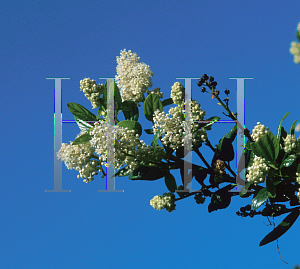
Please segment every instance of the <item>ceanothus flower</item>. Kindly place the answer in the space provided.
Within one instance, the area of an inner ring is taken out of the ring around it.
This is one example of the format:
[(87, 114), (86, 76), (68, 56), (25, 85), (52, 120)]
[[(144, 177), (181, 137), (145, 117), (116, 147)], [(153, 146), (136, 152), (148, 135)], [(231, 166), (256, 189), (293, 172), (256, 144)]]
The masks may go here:
[(265, 129), (265, 125), (260, 124), (260, 122), (257, 122), (257, 124), (254, 128), (251, 135), (253, 139), (255, 142), (258, 141), (259, 138), (263, 136), (268, 133), (269, 128)]
[(90, 78), (86, 78), (80, 81), (80, 91), (84, 91), (83, 92), (88, 99), (89, 100), (91, 101), (93, 108), (93, 109), (99, 107), (100, 105), (100, 95), (103, 94), (104, 90), (104, 86), (103, 84), (99, 84), (97, 85), (95, 80), (91, 80)]
[(117, 65), (116, 70), (117, 74), (115, 77), (115, 81), (121, 93), (122, 101), (133, 101), (137, 103), (145, 101), (144, 93), (149, 89), (147, 88), (152, 87), (151, 76), (152, 78), (154, 73), (150, 70), (150, 66), (144, 63), (140, 63), (140, 57), (138, 57), (136, 53), (132, 53), (130, 49), (127, 53), (125, 48), (120, 54), (120, 57), (117, 57)]

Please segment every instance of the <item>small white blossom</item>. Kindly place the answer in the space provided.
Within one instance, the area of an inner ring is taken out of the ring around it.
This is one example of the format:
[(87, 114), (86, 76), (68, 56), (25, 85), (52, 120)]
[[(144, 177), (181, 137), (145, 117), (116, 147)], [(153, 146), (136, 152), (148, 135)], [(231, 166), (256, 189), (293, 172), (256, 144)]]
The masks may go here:
[(267, 172), (268, 174), (269, 167), (266, 165), (265, 160), (266, 159), (256, 156), (254, 157), (254, 161), (251, 167), (248, 167), (247, 169), (249, 173), (246, 175), (247, 181), (253, 183), (254, 185), (258, 185), (258, 183), (264, 183)]
[(255, 142), (259, 140), (258, 139), (266, 134), (269, 129), (270, 128), (265, 129), (265, 125), (260, 124), (260, 122), (257, 122), (257, 124), (254, 128), (252, 132), (251, 136)]
[(175, 195), (169, 192), (170, 193), (164, 193), (163, 196), (159, 195), (155, 196), (154, 198), (150, 200), (150, 205), (155, 209), (159, 210), (159, 211), (166, 208), (167, 211), (170, 212), (174, 210), (175, 210)]
[(103, 84), (99, 84), (97, 85), (95, 80), (91, 80), (90, 78), (86, 78), (80, 81), (80, 91), (84, 91), (83, 92), (88, 99), (89, 100), (91, 101), (93, 108), (93, 109), (99, 107), (100, 105), (100, 95), (103, 94), (104, 90), (104, 86)]
[(300, 203), (300, 189), (299, 187), (297, 194), (297, 196)]
[(296, 181), (299, 185), (300, 183), (300, 173), (296, 173)]
[(153, 77), (153, 72), (151, 71), (150, 66), (144, 63), (140, 63), (140, 57), (138, 57), (136, 53), (132, 53), (130, 49), (127, 53), (125, 48), (120, 54), (120, 57), (117, 57), (117, 65), (116, 70), (117, 74), (115, 77), (115, 81), (117, 85), (121, 92), (122, 101), (133, 101), (137, 103), (145, 101), (144, 93), (147, 91), (149, 87), (152, 87), (151, 77)]

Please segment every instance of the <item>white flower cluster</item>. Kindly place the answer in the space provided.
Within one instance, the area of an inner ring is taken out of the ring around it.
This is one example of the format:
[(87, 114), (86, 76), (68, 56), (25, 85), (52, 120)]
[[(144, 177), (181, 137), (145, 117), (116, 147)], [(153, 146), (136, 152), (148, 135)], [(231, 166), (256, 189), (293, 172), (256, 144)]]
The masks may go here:
[(173, 86), (171, 88), (171, 97), (173, 101), (174, 104), (176, 104), (180, 106), (184, 101), (184, 88), (182, 84), (178, 82), (175, 82)]
[(150, 70), (150, 66), (144, 63), (140, 63), (140, 57), (138, 57), (136, 53), (132, 53), (130, 49), (127, 53), (125, 49), (120, 53), (120, 57), (117, 57), (117, 65), (116, 70), (117, 74), (115, 78), (116, 83), (121, 92), (122, 101), (133, 101), (137, 103), (142, 102), (145, 100), (144, 94), (148, 88), (152, 86), (151, 78), (154, 73)]
[(99, 107), (100, 105), (100, 95), (103, 94), (104, 90), (104, 86), (103, 84), (99, 84), (97, 85), (95, 80), (91, 80), (90, 78), (86, 78), (80, 81), (80, 91), (84, 91), (83, 92), (88, 99), (92, 103), (93, 109)]
[(248, 172), (249, 172), (246, 176), (248, 182), (250, 182), (255, 185), (258, 185), (258, 183), (264, 183), (266, 174), (268, 173), (269, 167), (266, 165), (265, 160), (266, 159), (256, 156), (255, 155), (254, 160), (252, 166), (247, 168)]
[[(296, 42), (291, 42), (291, 45), (290, 52), (293, 56), (294, 54), (294, 62), (299, 64), (300, 62), (300, 43)], [(297, 26), (297, 30), (299, 34), (300, 32), (300, 21)]]
[(150, 205), (155, 209), (159, 210), (159, 211), (165, 208), (166, 208), (168, 212), (170, 212), (174, 210), (176, 205), (174, 204), (175, 200), (175, 195), (171, 193), (164, 193), (163, 196), (159, 195), (155, 196), (154, 198), (150, 200)]
[[(90, 131), (90, 135), (94, 137), (90, 140), (91, 145), (95, 148), (95, 152), (99, 155), (99, 160), (101, 164), (107, 166), (105, 167), (110, 167), (110, 164), (113, 163), (113, 159), (108, 160), (108, 153), (109, 151), (114, 153), (114, 169), (120, 170), (123, 165), (129, 165), (129, 173), (135, 169), (139, 166), (141, 162), (145, 161), (160, 161), (165, 155), (164, 148), (159, 146), (153, 147), (145, 144), (143, 140), (139, 141), (139, 135), (135, 134), (135, 130), (127, 130), (129, 129), (117, 126), (111, 126), (107, 123), (103, 121), (95, 123), (94, 129)], [(113, 133), (107, 141), (107, 133)], [(133, 155), (133, 157), (125, 155), (125, 153)]]
[(97, 160), (90, 161), (94, 151), (90, 143), (86, 143), (77, 145), (73, 145), (71, 141), (70, 145), (63, 143), (60, 150), (57, 154), (58, 159), (61, 159), (65, 164), (68, 169), (74, 169), (79, 171), (80, 175), (76, 176), (79, 177), (84, 178), (83, 182), (87, 183), (94, 180), (94, 175), (97, 175), (100, 170), (100, 162)]
[(265, 129), (265, 125), (260, 124), (260, 122), (257, 122), (257, 124), (254, 128), (252, 132), (251, 136), (255, 142), (259, 140), (258, 139), (264, 135), (268, 133), (269, 128)]
[(287, 153), (291, 153), (291, 152), (296, 150), (297, 148), (297, 140), (294, 135), (288, 134), (286, 138), (283, 138), (284, 142), (284, 151)]
[(202, 121), (206, 113), (204, 110), (201, 110), (200, 105), (194, 100), (192, 100), (190, 105), (191, 109), (191, 116), (190, 120), (191, 126), (191, 131), (188, 131), (188, 133), (185, 133), (185, 128), (186, 124), (185, 120), (184, 115), (185, 110), (180, 108), (179, 106), (170, 108), (169, 110), (169, 114), (165, 115), (165, 112), (157, 110), (154, 112), (153, 119), (153, 132), (156, 133), (160, 127), (162, 130), (162, 141), (163, 145), (168, 146), (175, 150), (180, 147), (184, 146), (186, 139), (194, 143), (201, 143), (207, 140), (207, 134), (204, 129), (198, 128), (199, 124), (194, 121)]

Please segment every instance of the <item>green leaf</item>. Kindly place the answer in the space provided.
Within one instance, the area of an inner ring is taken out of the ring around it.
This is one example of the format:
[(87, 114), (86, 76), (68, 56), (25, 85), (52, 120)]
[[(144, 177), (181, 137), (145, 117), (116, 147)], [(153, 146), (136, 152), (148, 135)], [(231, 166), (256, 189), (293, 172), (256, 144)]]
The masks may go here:
[(278, 141), (280, 141), (281, 133), (281, 128), (283, 120), (289, 115), (289, 112), (287, 112), (281, 120), (279, 124), (277, 132), (277, 136), (276, 137)]
[(103, 99), (100, 99), (101, 103), (100, 107), (99, 108), (97, 113), (96, 120), (99, 120), (101, 116), (103, 111), (105, 111), (105, 109)]
[(165, 182), (166, 186), (170, 192), (174, 193), (177, 188), (177, 186), (175, 178), (170, 172), (169, 174), (165, 175)]
[(80, 136), (77, 139), (76, 138), (72, 144), (73, 145), (77, 145), (85, 143), (87, 143), (91, 140), (92, 136), (91, 137), (88, 133), (84, 133), (84, 134)]
[(163, 111), (163, 106), (161, 101), (160, 100), (159, 96), (155, 94), (150, 94), (146, 99), (144, 103), (144, 107), (143, 109), (145, 116), (149, 121), (153, 121), (153, 115), (156, 110), (159, 109), (160, 112)]
[(195, 169), (194, 171), (193, 169), (193, 174), (198, 183), (202, 185), (204, 180), (206, 179), (208, 173), (208, 169), (201, 167), (200, 166), (199, 170)]
[(134, 101), (124, 101), (122, 104), (122, 110), (126, 121), (127, 120), (133, 120), (137, 121), (139, 117), (139, 111), (137, 105)]
[(169, 98), (162, 101), (163, 108), (164, 106), (165, 108), (165, 106), (173, 104), (173, 102), (172, 98)]
[(242, 187), (239, 193), (239, 196), (243, 198), (244, 198), (248, 197), (252, 195), (252, 192), (248, 192), (248, 190), (251, 184), (250, 182), (246, 182), (245, 184), (246, 185)]
[(74, 120), (75, 119), (78, 126), (82, 132), (87, 132), (88, 134), (91, 128), (92, 128), (94, 123), (91, 123), (91, 124), (79, 119), (79, 118), (74, 115), (73, 116)]
[(296, 36), (300, 42), (300, 32), (298, 30), (296, 33)]
[(144, 129), (144, 131), (148, 134), (154, 134), (153, 129)]
[(120, 127), (126, 128), (126, 127), (130, 130), (134, 130), (137, 135), (138, 133), (140, 137), (142, 133), (142, 128), (139, 122), (132, 120), (125, 120), (118, 123), (119, 128)]
[(292, 165), (297, 158), (297, 156), (295, 155), (289, 155), (288, 157), (283, 160), (280, 166), (280, 170), (282, 167), (288, 167)]
[(295, 129), (297, 121), (296, 119), (293, 123), (289, 132), (290, 135), (294, 135), (295, 133)]
[(228, 138), (231, 143), (235, 140), (237, 133), (237, 124), (235, 124), (235, 125), (230, 131), (227, 135), (226, 137)]
[(269, 196), (269, 194), (266, 187), (257, 192), (253, 199), (252, 200), (252, 207), (255, 211), (257, 209), (268, 200)]
[(276, 240), (289, 230), (294, 223), (297, 219), (300, 213), (299, 209), (298, 208), (294, 208), (294, 210), (278, 225), (275, 229), (265, 236), (261, 242), (260, 241), (259, 247), (267, 244), (271, 242)]
[(159, 138), (160, 137), (163, 130), (161, 127), (156, 133), (152, 141), (151, 145), (152, 147), (156, 147), (158, 142)]
[(274, 198), (276, 197), (276, 188), (273, 181), (271, 181), (273, 180), (268, 177), (270, 176), (267, 176), (266, 182), (266, 186), (268, 194), (269, 197)]
[(96, 116), (91, 112), (79, 104), (75, 103), (67, 103), (67, 106), (70, 111), (73, 115), (78, 117), (80, 119), (84, 121), (96, 121)]
[(168, 170), (162, 169), (156, 167), (152, 167), (141, 165), (140, 166), (129, 174), (129, 179), (134, 180), (149, 180), (151, 181), (159, 179), (167, 175), (169, 172)]
[(268, 131), (267, 134), (259, 138), (256, 142), (251, 145), (251, 147), (255, 155), (264, 158), (268, 161), (274, 164), (275, 164), (275, 161), (278, 156), (279, 152), (279, 143), (275, 136), (271, 133), (273, 132)]

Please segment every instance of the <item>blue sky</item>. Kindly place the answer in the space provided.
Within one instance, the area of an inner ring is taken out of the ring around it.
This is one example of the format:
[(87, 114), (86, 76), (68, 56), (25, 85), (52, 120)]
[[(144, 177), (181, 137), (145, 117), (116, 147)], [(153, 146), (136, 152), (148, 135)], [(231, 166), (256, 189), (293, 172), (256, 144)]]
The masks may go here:
[[(154, 73), (153, 88), (160, 87), (164, 94), (164, 99), (170, 97), (171, 86), (177, 81), (175, 77), (199, 77), (205, 73), (214, 76), (222, 97), (226, 88), (231, 90), (229, 107), (236, 113), (236, 82), (228, 77), (254, 77), (245, 83), (245, 111), (246, 127), (252, 130), (258, 121), (267, 126), (275, 134), (279, 122), (286, 112), (291, 112), (282, 125), (288, 130), (295, 119), (300, 121), (299, 104), (300, 66), (293, 63), (293, 56), (289, 53), (290, 43), (296, 41), (295, 32), (299, 20), (300, 1), (295, 1), (165, 1), (1, 1), (0, 19), (1, 31), (0, 50), (2, 86), (1, 125), (1, 157), (2, 170), (0, 196), (2, 201), (0, 226), (1, 230), (0, 245), (1, 268), (183, 268), (291, 268), (299, 262), (299, 220), (279, 241), (281, 257), (290, 264), (283, 263), (278, 256), (276, 242), (259, 248), (258, 243), (273, 228), (265, 225), (267, 219), (262, 217), (242, 218), (234, 213), (251, 200), (233, 197), (230, 207), (209, 214), (207, 208), (209, 201), (202, 205), (197, 205), (192, 197), (179, 201), (174, 212), (154, 210), (149, 203), (150, 199), (167, 191), (163, 179), (153, 182), (131, 181), (127, 178), (116, 178), (116, 189), (124, 189), (125, 193), (98, 193), (105, 188), (105, 180), (100, 177), (87, 185), (77, 178), (77, 171), (63, 168), (63, 189), (72, 190), (71, 193), (44, 193), (53, 187), (54, 176), (53, 153), (53, 115), (54, 83), (45, 77), (70, 77), (62, 82), (62, 118), (69, 121), (73, 118), (66, 105), (69, 101), (79, 103), (92, 111), (92, 106), (79, 89), (79, 80), (89, 77), (103, 84), (99, 77), (114, 77), (116, 73), (116, 57), (123, 48), (136, 52)], [(192, 86), (193, 96), (207, 113), (207, 117), (218, 116), (227, 119), (222, 113), (223, 109), (207, 94), (201, 93), (194, 80)], [(230, 124), (216, 124), (207, 135), (214, 145), (234, 125)], [(71, 142), (79, 132), (76, 124), (63, 124), (62, 139), (65, 144)], [(203, 154), (210, 164), (212, 153), (204, 147)], [(151, 128), (150, 123), (142, 116), (140, 122), (144, 128)], [(201, 160), (193, 153), (193, 162), (202, 166)], [(142, 138), (150, 144), (152, 137), (143, 133)], [(173, 173), (180, 182), (179, 173)], [(275, 220), (278, 225), (282, 217)], [(235, 161), (231, 163), (234, 170)]]

